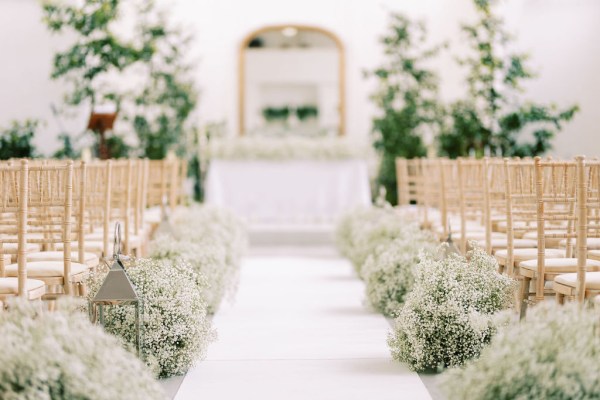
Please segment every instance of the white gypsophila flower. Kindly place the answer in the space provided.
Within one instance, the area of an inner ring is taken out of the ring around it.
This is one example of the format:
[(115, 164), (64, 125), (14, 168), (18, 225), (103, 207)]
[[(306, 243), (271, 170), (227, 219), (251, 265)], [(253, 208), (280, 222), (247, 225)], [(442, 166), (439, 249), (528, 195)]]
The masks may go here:
[(361, 270), (362, 276), (366, 284), (366, 296), (371, 306), (377, 311), (389, 317), (395, 317), (406, 296), (412, 289), (415, 278), (415, 270), (420, 258), (427, 254), (432, 254), (436, 247), (434, 238), (430, 233), (420, 230), (417, 224), (405, 224), (403, 228), (403, 234), (387, 245), (380, 245), (375, 252), (368, 257)]
[(150, 257), (156, 259), (183, 260), (189, 263), (202, 280), (199, 284), (202, 294), (207, 303), (209, 313), (214, 314), (218, 309), (227, 291), (232, 290), (236, 283), (236, 266), (227, 263), (226, 247), (216, 237), (206, 236), (192, 241), (188, 239), (176, 240), (169, 236), (157, 236), (149, 246), (151, 250)]
[(338, 245), (342, 254), (349, 258), (359, 275), (362, 267), (367, 259), (379, 246), (383, 246), (388, 244), (395, 239), (403, 235), (405, 226), (414, 223), (402, 217), (392, 208), (387, 205), (383, 207), (374, 207), (367, 209), (359, 209), (348, 214), (339, 221), (336, 234)]
[[(207, 314), (207, 305), (202, 296), (201, 288), (197, 285), (202, 282), (190, 264), (182, 260), (166, 260), (136, 259), (126, 264), (127, 273), (143, 302), (142, 352), (148, 364), (155, 369), (160, 378), (184, 373), (199, 360), (204, 357), (208, 344), (216, 337)], [(106, 331), (121, 337), (129, 344), (135, 343), (136, 332), (134, 307), (128, 306), (115, 306), (106, 308), (104, 315)], [(100, 268), (98, 272), (91, 274), (89, 281), (89, 297), (93, 298), (106, 276), (107, 268)]]
[(465, 367), (448, 370), (442, 377), (442, 387), (450, 400), (457, 399), (491, 400), (528, 399), (593, 399), (600, 398), (600, 362), (600, 319), (597, 310), (586, 309), (580, 310), (578, 304), (557, 305), (556, 303), (544, 302), (529, 310), (525, 321), (515, 321), (500, 329), (489, 346), (482, 351), (480, 358), (469, 363)]
[(480, 248), (475, 248), (465, 257), (454, 254), (440, 261), (432, 256), (425, 256), (416, 267), (416, 277), (412, 292), (408, 294), (396, 320), (394, 331), (389, 335), (388, 342), (393, 358), (406, 363), (414, 370), (426, 370), (461, 365), (470, 359), (478, 356), (482, 349), (490, 340), (496, 329), (494, 314), (509, 307), (512, 303), (516, 286), (515, 281), (497, 272), (497, 264), (494, 258), (488, 255)]
[[(224, 249), (225, 257), (225, 269), (220, 269), (216, 265), (212, 265), (205, 270), (210, 287), (208, 295), (210, 308), (210, 312), (216, 312), (223, 296), (232, 300), (238, 287), (241, 259), (248, 245), (248, 237), (246, 228), (239, 218), (229, 211), (213, 206), (192, 206), (174, 217), (173, 227), (175, 239), (197, 244), (202, 247), (207, 246), (217, 246)], [(195, 264), (203, 261), (195, 262), (191, 260), (189, 261)], [(220, 282), (221, 287), (214, 286)]]
[(9, 304), (9, 311), (0, 313), (0, 398), (4, 400), (60, 400), (83, 399), (106, 400), (163, 400), (164, 393), (147, 368), (135, 355), (125, 350), (118, 339), (104, 332), (101, 327), (91, 324), (87, 315), (77, 310), (77, 306), (66, 299), (58, 301), (58, 310), (52, 312), (44, 311), (39, 303), (13, 299)]

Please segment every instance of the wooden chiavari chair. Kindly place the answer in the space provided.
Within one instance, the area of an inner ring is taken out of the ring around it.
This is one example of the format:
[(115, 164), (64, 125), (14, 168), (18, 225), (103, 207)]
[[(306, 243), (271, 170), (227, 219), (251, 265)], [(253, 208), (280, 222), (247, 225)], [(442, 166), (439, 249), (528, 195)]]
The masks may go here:
[(396, 170), (397, 187), (398, 201), (398, 208), (402, 210), (405, 209), (410, 208), (411, 203), (410, 194), (410, 187), (408, 165), (408, 160), (404, 158), (396, 158), (395, 162)]
[[(508, 244), (508, 238), (505, 230), (502, 232), (498, 231), (498, 224), (502, 222), (506, 223), (506, 206), (505, 171), (504, 160), (500, 158), (486, 158), (483, 160), (485, 172), (483, 176), (484, 203), (485, 249), (488, 254), (493, 255), (498, 250), (507, 248)], [(537, 241), (530, 239), (515, 238), (512, 241), (512, 248), (533, 248), (537, 246)]]
[[(530, 160), (514, 160), (504, 159), (504, 171), (506, 198), (506, 220), (507, 248), (495, 251), (494, 255), (500, 265), (500, 272), (504, 271), (510, 276), (514, 276), (514, 268), (523, 261), (532, 260), (538, 258), (538, 249), (534, 247), (530, 248), (517, 248), (514, 244), (516, 238), (520, 237), (519, 232), (528, 231), (537, 227), (536, 186), (536, 172), (535, 163)], [(566, 256), (565, 250), (548, 248), (544, 245), (544, 257), (549, 258), (561, 258)]]
[(565, 297), (576, 297), (578, 301), (582, 303), (587, 299), (600, 294), (600, 275), (599, 266), (600, 260), (588, 258), (588, 252), (587, 247), (589, 238), (600, 238), (600, 161), (594, 160), (585, 162), (583, 157), (577, 157), (578, 168), (577, 173), (577, 234), (576, 247), (577, 259), (576, 271), (559, 275), (554, 278), (553, 289), (556, 293), (558, 302), (563, 304)]
[[(437, 159), (428, 159), (424, 158), (420, 160), (420, 182), (417, 184), (421, 192), (422, 204), (421, 210), (422, 220), (422, 226), (444, 236), (446, 232), (446, 225), (443, 223), (445, 215), (443, 213), (445, 209), (443, 192), (444, 183), (441, 171), (441, 162)], [(437, 220), (440, 222), (435, 222)]]
[(486, 165), (483, 160), (467, 159), (457, 159), (458, 177), (459, 201), (460, 225), (459, 223), (460, 232), (452, 237), (459, 239), (459, 248), (464, 255), (467, 250), (468, 241), (472, 240), (477, 241), (485, 240), (486, 236), (485, 223), (485, 196), (484, 187), (485, 181)]
[[(31, 166), (27, 164), (27, 223), (33, 234), (31, 239), (27, 239), (41, 244), (43, 248), (53, 250), (55, 245), (60, 243), (63, 251), (63, 259), (58, 261), (36, 261), (28, 262), (25, 254), (19, 254), (17, 264), (10, 264), (5, 267), (6, 276), (17, 276), (21, 269), (20, 264), (24, 263), (28, 275), (65, 294), (84, 294), (84, 280), (89, 268), (86, 264), (72, 262), (72, 251), (71, 246), (73, 221), (73, 161), (68, 161), (64, 163), (37, 163)], [(45, 298), (54, 298), (56, 294), (46, 294)]]
[[(538, 253), (536, 259), (520, 262), (519, 271), (522, 277), (521, 286), (521, 317), (525, 317), (530, 294), (530, 282), (535, 281), (535, 302), (544, 300), (546, 282), (552, 282), (557, 275), (577, 271), (580, 260), (573, 257), (573, 240), (575, 236), (576, 206), (585, 202), (577, 187), (581, 183), (577, 176), (583, 169), (583, 159), (579, 158), (575, 161), (542, 161), (537, 157), (535, 161), (536, 175), (536, 191), (538, 243)], [(553, 258), (546, 257), (545, 244), (548, 238), (556, 239), (565, 238), (567, 245), (565, 251), (567, 257)], [(588, 260), (584, 268), (600, 269), (600, 261)], [(564, 230), (560, 234), (556, 228), (546, 229), (547, 223), (551, 223), (555, 226), (563, 226)], [(587, 238), (586, 232), (577, 232), (584, 235), (584, 243)]]
[[(86, 211), (88, 208), (87, 198), (94, 193), (94, 187), (100, 187), (102, 183), (97, 181), (98, 177), (96, 174), (88, 175), (88, 168), (85, 162), (79, 162), (74, 166), (73, 181), (73, 205), (72, 209), (75, 222), (72, 228), (73, 240), (71, 244), (71, 259), (81, 264), (86, 264), (90, 269), (94, 269), (99, 263), (99, 251), (86, 252)], [(64, 253), (60, 244), (56, 246), (52, 243), (50, 245), (56, 248), (47, 248), (39, 252), (28, 253), (27, 258), (28, 262), (50, 261), (62, 261), (64, 257)], [(95, 172), (92, 167), (90, 172)], [(94, 179), (89, 180), (90, 176)]]
[[(28, 228), (28, 161), (23, 160), (17, 165), (6, 163), (0, 164), (0, 213), (1, 217), (0, 223), (0, 311), (4, 306), (4, 300), (10, 297), (18, 296), (32, 300), (41, 299), (45, 292), (45, 283), (41, 280), (28, 278), (26, 257), (28, 240), (27, 234)], [(13, 277), (7, 277), (5, 262), (11, 258), (5, 258), (5, 251), (14, 252), (18, 261)]]

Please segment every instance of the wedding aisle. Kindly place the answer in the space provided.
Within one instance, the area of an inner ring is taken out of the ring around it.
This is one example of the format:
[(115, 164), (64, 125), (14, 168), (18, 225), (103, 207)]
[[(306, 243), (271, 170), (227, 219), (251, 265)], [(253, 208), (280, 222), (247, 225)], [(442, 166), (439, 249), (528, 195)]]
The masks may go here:
[(419, 376), (400, 364), (392, 362), (386, 344), (386, 334), (390, 327), (383, 317), (368, 310), (362, 303), (363, 283), (356, 278), (349, 263), (338, 257), (295, 257), (278, 256), (253, 256), (245, 259), (242, 268), (241, 284), (234, 305), (225, 304), (213, 320), (219, 336), (218, 341), (210, 346), (207, 359), (188, 372), (175, 399), (179, 400), (204, 399), (321, 399), (430, 399), (429, 395)]

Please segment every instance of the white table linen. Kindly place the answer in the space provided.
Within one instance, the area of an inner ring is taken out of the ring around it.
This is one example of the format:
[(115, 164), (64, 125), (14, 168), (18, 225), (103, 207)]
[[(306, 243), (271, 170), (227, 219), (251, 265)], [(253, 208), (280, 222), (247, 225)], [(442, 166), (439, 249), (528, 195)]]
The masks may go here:
[(337, 160), (327, 161), (305, 160), (282, 161), (266, 160), (213, 160), (210, 165), (206, 182), (205, 203), (225, 207), (251, 223), (268, 224), (333, 224), (342, 213), (359, 206), (370, 206), (371, 200), (367, 164), (361, 160)]

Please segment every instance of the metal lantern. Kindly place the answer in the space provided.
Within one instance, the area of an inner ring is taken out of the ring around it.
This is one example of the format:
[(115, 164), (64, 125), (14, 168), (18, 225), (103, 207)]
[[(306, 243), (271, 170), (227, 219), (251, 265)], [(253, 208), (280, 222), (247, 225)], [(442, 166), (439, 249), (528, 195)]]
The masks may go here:
[(444, 242), (446, 245), (444, 249), (443, 259), (447, 258), (452, 254), (456, 254), (461, 255), (461, 253), (454, 243), (452, 239), (452, 233), (450, 225), (449, 226), (449, 233), (447, 238)]
[(104, 306), (131, 306), (135, 307), (135, 321), (136, 343), (136, 349), (138, 356), (141, 356), (142, 318), (141, 317), (143, 306), (143, 302), (136, 292), (135, 287), (130, 280), (126, 272), (122, 260), (128, 259), (121, 254), (121, 227), (117, 221), (115, 232), (113, 262), (105, 279), (94, 298), (90, 302), (90, 318), (93, 323), (99, 323), (104, 326)]

